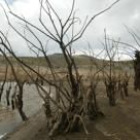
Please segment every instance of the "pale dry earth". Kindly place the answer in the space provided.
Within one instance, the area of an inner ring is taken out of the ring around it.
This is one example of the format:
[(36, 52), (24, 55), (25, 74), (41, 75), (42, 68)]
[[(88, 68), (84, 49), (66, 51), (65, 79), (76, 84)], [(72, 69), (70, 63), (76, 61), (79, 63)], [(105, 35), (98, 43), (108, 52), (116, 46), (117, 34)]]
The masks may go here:
[(49, 138), (46, 129), (46, 120), (43, 111), (41, 110), (33, 116), (26, 122), (22, 123), (18, 128), (16, 128), (14, 132), (9, 134), (5, 139), (10, 140), (51, 140), (49, 139), (58, 140), (140, 140), (140, 92), (134, 92), (133, 89), (133, 84), (131, 81), (129, 88), (129, 97), (122, 100), (118, 94), (117, 97), (117, 104), (115, 107), (111, 107), (108, 105), (108, 101), (105, 95), (105, 91), (102, 84), (99, 85), (98, 90), (99, 92), (98, 97), (99, 105), (102, 111), (104, 112), (105, 116), (104, 118), (99, 118), (96, 120), (90, 122), (86, 122), (86, 124), (90, 134), (86, 135), (82, 129), (81, 130), (80, 132), (60, 135), (56, 137), (52, 138)]

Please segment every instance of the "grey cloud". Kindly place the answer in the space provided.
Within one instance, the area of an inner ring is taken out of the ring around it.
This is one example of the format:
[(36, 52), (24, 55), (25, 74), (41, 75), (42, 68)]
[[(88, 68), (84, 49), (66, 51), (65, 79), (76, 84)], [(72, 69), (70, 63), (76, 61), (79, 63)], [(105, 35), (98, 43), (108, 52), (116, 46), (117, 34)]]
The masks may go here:
[[(131, 28), (135, 28), (139, 29), (140, 23), (140, 7), (139, 9), (140, 1), (138, 0), (120, 0), (120, 2), (115, 5), (111, 10), (105, 13), (93, 21), (93, 22), (89, 27), (85, 33), (82, 39), (77, 42), (74, 46), (74, 49), (78, 51), (87, 47), (87, 42), (89, 42), (93, 48), (94, 50), (98, 52), (102, 47), (101, 42), (100, 44), (99, 40), (104, 41), (104, 28), (106, 28), (107, 32), (111, 38), (117, 38), (115, 39), (121, 38), (121, 41), (130, 42), (128, 43), (135, 44), (134, 40), (132, 39), (130, 35), (125, 28), (124, 25), (126, 25)], [(111, 3), (112, 3), (112, 0), (76, 0), (75, 9), (78, 9), (77, 14), (77, 15), (83, 22), (87, 14), (90, 17), (96, 13), (103, 9)], [(63, 20), (66, 19), (69, 10), (71, 5), (72, 0), (58, 0), (51, 0), (51, 1), (54, 6), (54, 7)], [(10, 39), (14, 43), (15, 49), (20, 54), (22, 55), (23, 49), (26, 50), (23, 55), (27, 54), (29, 55), (30, 53), (27, 48), (27, 46), (23, 43), (24, 45), (22, 49), (22, 45), (19, 50), (18, 44), (20, 44), (21, 39), (19, 39), (14, 42), (14, 41), (13, 34), (16, 34), (12, 32), (10, 36), (9, 35)], [(34, 13), (29, 16), (27, 14), (27, 19), (38, 26), (40, 26), (39, 22), (37, 22), (38, 18), (37, 3), (36, 3), (35, 7), (33, 11)], [(50, 45), (48, 48), (50, 53), (60, 51), (55, 43), (50, 43)], [(22, 6), (22, 2), (25, 4), (34, 4), (33, 0), (29, 0), (23, 1), (25, 0), (20, 0), (21, 4), (19, 5)], [(5, 19), (6, 18), (2, 17), (2, 25), (0, 22), (0, 27), (2, 28), (6, 27), (5, 23)], [(51, 25), (49, 23), (47, 18), (43, 19), (52, 31)], [(42, 40), (42, 42), (46, 42), (47, 40), (48, 39), (44, 36), (40, 35)], [(31, 35), (27, 36), (33, 40), (33, 39)], [(33, 8), (33, 5), (32, 5), (27, 8)], [(78, 24), (76, 29), (77, 31), (79, 27), (79, 25)], [(16, 3), (18, 0), (13, 4), (17, 6)], [(1, 9), (0, 11), (0, 17), (1, 15)], [(2, 0), (0, 0), (1, 3)]]

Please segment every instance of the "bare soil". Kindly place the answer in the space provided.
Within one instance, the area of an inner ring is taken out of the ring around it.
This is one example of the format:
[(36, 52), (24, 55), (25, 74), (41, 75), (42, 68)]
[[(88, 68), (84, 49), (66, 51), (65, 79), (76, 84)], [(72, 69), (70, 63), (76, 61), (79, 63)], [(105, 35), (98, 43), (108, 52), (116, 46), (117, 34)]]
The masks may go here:
[(80, 132), (65, 134), (53, 137), (54, 138), (49, 138), (47, 133), (46, 126), (46, 119), (44, 114), (42, 110), (40, 110), (37, 114), (33, 116), (27, 121), (23, 123), (13, 132), (5, 137), (6, 140), (140, 140), (140, 92), (134, 92), (133, 89), (133, 85), (132, 81), (129, 87), (129, 97), (125, 98), (124, 100), (120, 99), (120, 95), (118, 93), (117, 98), (117, 105), (114, 107), (110, 107), (108, 103), (108, 99), (106, 98), (105, 91), (102, 84), (101, 83), (98, 89), (99, 92), (98, 97), (99, 105), (105, 116), (104, 118), (99, 118), (96, 120), (88, 122), (86, 122), (87, 127), (89, 131), (89, 135), (85, 134), (82, 128), (81, 128)]

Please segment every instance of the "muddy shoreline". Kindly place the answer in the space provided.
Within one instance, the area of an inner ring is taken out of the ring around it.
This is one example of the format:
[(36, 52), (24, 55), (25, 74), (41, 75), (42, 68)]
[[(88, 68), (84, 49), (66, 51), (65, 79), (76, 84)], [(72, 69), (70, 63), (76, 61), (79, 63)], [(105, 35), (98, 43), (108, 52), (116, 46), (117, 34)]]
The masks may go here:
[[(22, 121), (20, 116), (17, 110), (15, 110), (13, 111), (10, 106), (8, 107), (7, 107), (5, 95), (6, 90), (9, 86), (11, 83), (12, 87), (10, 96), (11, 95), (12, 95), (13, 90), (15, 83), (16, 82), (9, 83), (11, 82), (7, 82), (5, 85), (4, 89), (4, 93), (2, 97), (2, 102), (0, 104), (0, 136), (5, 135), (7, 133), (11, 132), (17, 127), (21, 124), (22, 124)], [(24, 110), (26, 114), (29, 118), (34, 115), (41, 109), (42, 105), (42, 100), (39, 96), (34, 85), (31, 85), (25, 84), (23, 90), (24, 92), (23, 97), (24, 105), (23, 110)], [(10, 97), (11, 99), (11, 96)]]
[[(139, 140), (140, 138), (140, 110), (139, 105), (140, 95), (135, 93), (131, 94), (130, 93), (130, 97), (125, 99), (126, 100), (118, 100), (117, 102), (117, 106), (113, 107), (111, 107), (107, 104), (107, 100), (104, 98), (100, 101), (102, 110), (104, 112), (105, 116), (104, 118), (98, 118), (97, 120), (89, 122), (86, 122), (87, 127), (89, 131), (89, 135), (86, 135), (84, 131), (82, 129), (78, 132), (60, 135), (52, 138), (55, 140)], [(49, 138), (47, 133), (46, 126), (46, 119), (44, 114), (42, 110), (40, 110), (37, 114), (31, 117), (28, 121), (24, 123), (17, 129), (12, 133), (6, 136), (6, 140), (51, 140), (53, 139)]]

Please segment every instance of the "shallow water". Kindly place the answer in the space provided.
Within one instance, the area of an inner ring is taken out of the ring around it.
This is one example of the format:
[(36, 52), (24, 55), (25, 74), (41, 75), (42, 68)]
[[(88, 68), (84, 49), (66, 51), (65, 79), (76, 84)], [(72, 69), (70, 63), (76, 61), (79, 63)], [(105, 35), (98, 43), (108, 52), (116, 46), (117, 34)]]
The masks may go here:
[(0, 139), (2, 139), (6, 134), (6, 133), (2, 135), (0, 135)]
[(5, 134), (10, 132), (19, 125), (22, 121), (18, 113), (16, 112), (18, 111), (12, 111), (8, 109), (4, 109), (6, 110), (0, 111), (0, 112), (4, 112), (2, 113), (0, 113), (0, 119), (1, 117), (0, 122), (0, 135), (5, 135)]
[[(6, 83), (5, 87), (3, 88), (5, 89), (4, 93), (2, 97), (2, 102), (0, 104), (0, 139), (7, 133), (12, 132), (22, 121), (19, 114), (18, 114), (17, 110), (12, 111), (12, 109), (7, 107), (6, 104), (5, 92), (8, 87), (9, 87), (10, 83)], [(26, 85), (25, 83), (24, 88), (24, 92), (23, 96), (24, 104), (24, 110), (27, 116), (28, 117), (29, 117), (35, 114), (42, 106), (42, 100), (39, 96), (34, 85)], [(15, 83), (13, 82), (11, 83), (12, 87), (10, 96), (11, 95), (12, 95), (13, 90), (14, 92), (14, 87)], [(11, 99), (11, 96), (10, 97)]]

